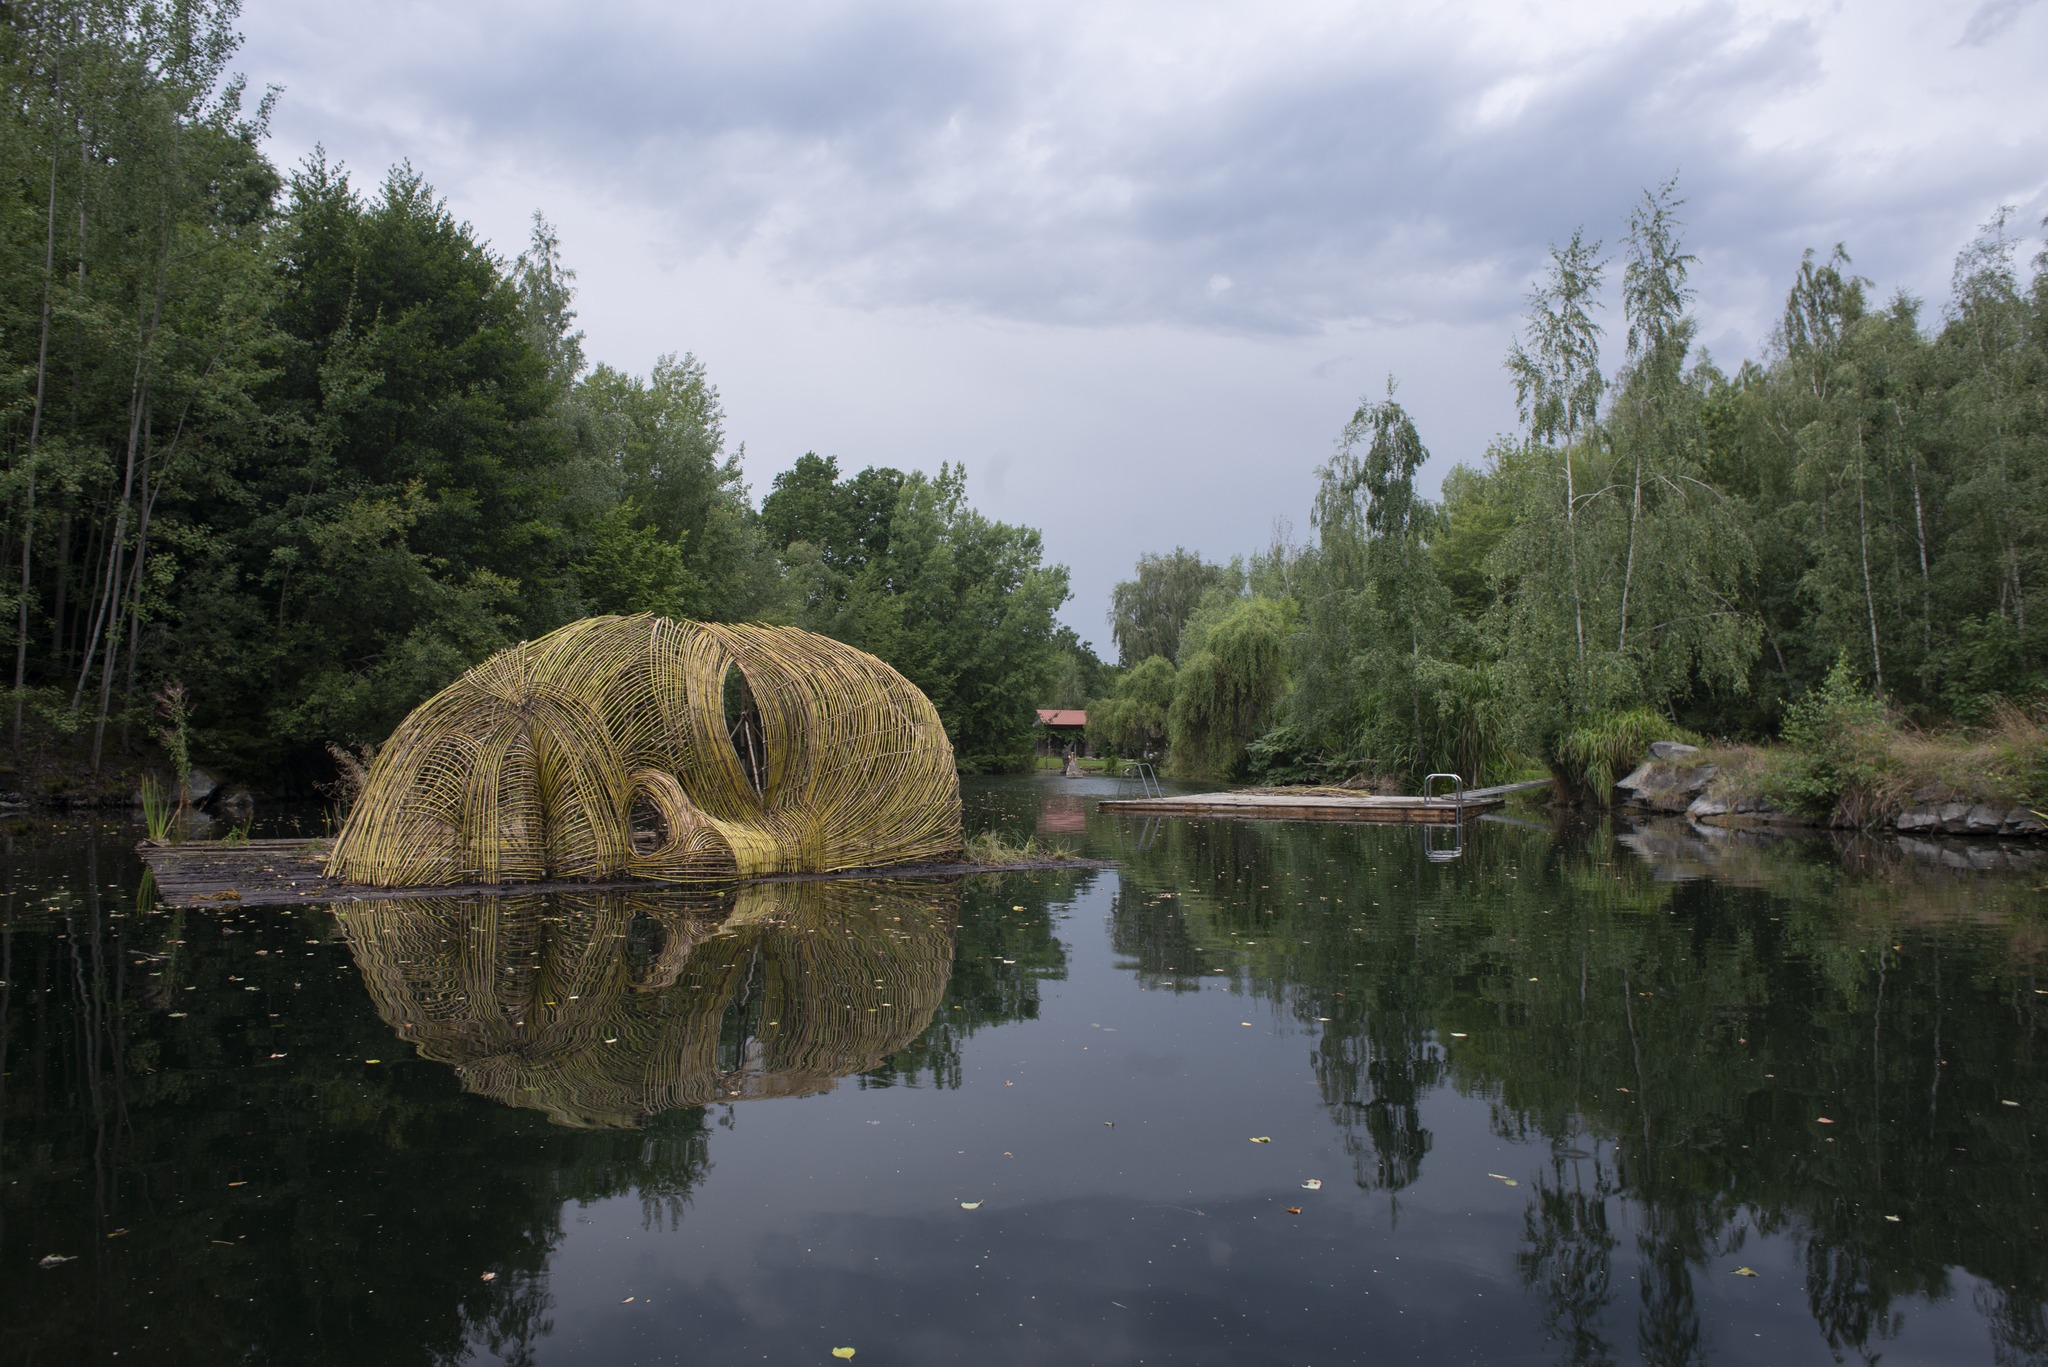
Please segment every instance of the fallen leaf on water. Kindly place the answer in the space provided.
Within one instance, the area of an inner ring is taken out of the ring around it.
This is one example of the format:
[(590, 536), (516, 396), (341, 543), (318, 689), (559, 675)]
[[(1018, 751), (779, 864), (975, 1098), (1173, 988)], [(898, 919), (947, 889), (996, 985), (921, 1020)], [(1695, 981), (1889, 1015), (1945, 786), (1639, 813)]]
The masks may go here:
[(1517, 1180), (1502, 1174), (1488, 1172), (1486, 1175), (1490, 1178), (1500, 1181), (1506, 1185), (1512, 1187), (1520, 1185)]
[(836, 1347), (831, 1350), (833, 1357), (841, 1359), (852, 1359), (855, 1354), (855, 1349), (850, 1346), (845, 1347)]
[(1250, 1027), (1252, 1023), (1245, 1021), (1241, 1021), (1239, 1025), (1246, 1027)]
[(366, 1064), (370, 1064), (373, 1065), (381, 1063), (381, 1059), (371, 1058), (364, 1060)]
[(76, 1255), (57, 1255), (53, 1254), (45, 1256), (39, 1260), (39, 1267), (46, 1268), (52, 1268), (76, 1259)]
[(1817, 1118), (1817, 1123), (1825, 1125), (1831, 1125), (1835, 1122), (1830, 1118), (1823, 1116)]
[(246, 1180), (230, 1181), (227, 1185), (230, 1189), (247, 1185)]
[(2017, 1107), (2021, 1104), (2014, 1100), (2002, 1100), (2000, 1104), (2011, 1107)]
[(1749, 1277), (1755, 1277), (1759, 1275), (1752, 1269), (1746, 1266), (1742, 1266), (1734, 1269), (1733, 1275)]
[(1286, 1212), (1292, 1215), (1299, 1215), (1303, 1213), (1302, 1208), (1298, 1207), (1287, 1207)]
[(1901, 1217), (1894, 1215), (1887, 1215), (1883, 1217), (1886, 1221), (1896, 1223), (1901, 1222)]
[(487, 1272), (481, 1273), (481, 1280), (488, 1283), (495, 1280), (498, 1275), (494, 1272)]
[(1323, 1184), (1320, 1179), (1308, 1179), (1301, 1183), (1302, 1188), (1306, 1190), (1320, 1190)]
[(1451, 1038), (1460, 1038), (1460, 1039), (1468, 1037), (1467, 1032), (1451, 1032)]
[(628, 1304), (633, 1303), (636, 1298), (631, 1296), (623, 1299), (620, 1303), (623, 1304)]
[(1250, 1142), (1257, 1144), (1267, 1144), (1271, 1142), (1270, 1136), (1256, 1136), (1250, 1138)]
[(1019, 912), (1027, 910), (1026, 906), (1020, 905), (1013, 905), (1011, 909)]
[(122, 1237), (126, 1236), (130, 1231), (126, 1228), (119, 1228), (108, 1233), (106, 1237), (110, 1239)]
[(968, 1211), (977, 1210), (983, 1204), (981, 1200), (971, 1201), (963, 1201), (959, 1203), (961, 1209)]

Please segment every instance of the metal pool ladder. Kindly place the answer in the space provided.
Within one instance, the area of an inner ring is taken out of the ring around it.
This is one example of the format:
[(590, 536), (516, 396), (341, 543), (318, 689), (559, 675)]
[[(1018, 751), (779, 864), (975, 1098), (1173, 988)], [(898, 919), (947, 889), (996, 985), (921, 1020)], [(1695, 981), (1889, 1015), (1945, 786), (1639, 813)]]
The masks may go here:
[(1425, 823), (1423, 831), (1424, 852), (1429, 862), (1444, 863), (1452, 862), (1462, 857), (1465, 787), (1460, 774), (1446, 772), (1428, 774), (1425, 779), (1423, 798), (1426, 804), (1435, 801), (1434, 784), (1437, 779), (1449, 779), (1455, 786), (1456, 818), (1452, 824), (1453, 840), (1449, 845), (1440, 845), (1436, 839), (1436, 829), (1439, 823)]
[(1119, 796), (1127, 796), (1134, 787), (1140, 797), (1151, 798), (1163, 797), (1164, 793), (1152, 765), (1142, 761), (1129, 761), (1123, 765), (1118, 774), (1120, 783)]
[(1465, 801), (1465, 787), (1460, 774), (1449, 772), (1435, 772), (1425, 776), (1423, 799), (1426, 803), (1437, 801), (1434, 789), (1434, 782), (1439, 779), (1449, 779), (1455, 786), (1456, 802), (1461, 814)]

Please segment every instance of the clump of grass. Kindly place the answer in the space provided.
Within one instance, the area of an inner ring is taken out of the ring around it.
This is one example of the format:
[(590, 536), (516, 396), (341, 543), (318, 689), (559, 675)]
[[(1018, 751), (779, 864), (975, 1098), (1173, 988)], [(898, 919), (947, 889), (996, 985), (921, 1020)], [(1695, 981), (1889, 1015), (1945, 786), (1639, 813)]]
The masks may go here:
[(140, 781), (141, 803), (150, 840), (157, 843), (169, 843), (175, 824), (176, 807), (155, 774), (145, 774)]
[(1699, 738), (1649, 708), (1638, 707), (1596, 716), (1558, 738), (1554, 768), (1567, 787), (1603, 806), (1610, 804), (1615, 784), (1643, 760), (1652, 741), (1673, 740), (1696, 744)]
[(1041, 843), (1035, 835), (1026, 837), (1020, 844), (998, 831), (984, 831), (967, 838), (964, 848), (966, 863), (996, 865), (1073, 859), (1075, 855), (1071, 849), (1062, 843)]

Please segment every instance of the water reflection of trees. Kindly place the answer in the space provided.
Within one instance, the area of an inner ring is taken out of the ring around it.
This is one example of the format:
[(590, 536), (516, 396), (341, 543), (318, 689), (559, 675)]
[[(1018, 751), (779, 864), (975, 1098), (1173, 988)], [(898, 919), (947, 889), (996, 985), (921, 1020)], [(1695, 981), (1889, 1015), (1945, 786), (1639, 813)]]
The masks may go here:
[(795, 882), (745, 887), (720, 898), (682, 899), (622, 893), (418, 901), (353, 908), (339, 915), (350, 949), (383, 1018), (424, 1056), (452, 1066), (466, 1089), (508, 1105), (538, 1109), (559, 1125), (623, 1128), (670, 1109), (746, 1099), (807, 1095), (831, 1089), (836, 1079), (876, 1068), (920, 1034), (944, 999), (951, 967), (959, 889), (948, 884)]
[[(480, 924), (474, 908), (441, 907), (405, 926), (394, 908), (351, 907), (348, 953), (332, 943), (328, 908), (164, 912), (138, 901), (129, 830), (72, 831), (10, 867), (0, 910), (0, 1252), (19, 1267), (48, 1252), (78, 1256), (55, 1274), (0, 1277), (0, 1362), (102, 1361), (114, 1351), (153, 1362), (443, 1363), (473, 1358), (529, 1362), (554, 1321), (547, 1267), (576, 1206), (636, 1196), (648, 1220), (673, 1221), (710, 1168), (709, 1115), (693, 1098), (803, 1091), (878, 1059), (901, 1072), (899, 1046), (945, 993), (957, 891), (929, 883), (904, 891), (867, 884), (858, 896), (805, 885), (738, 900), (712, 916), (675, 907), (532, 903)], [(969, 1010), (945, 1009), (956, 1035), (1031, 997), (1002, 958), (1046, 968), (1044, 906), (979, 930)], [(513, 1106), (451, 1097), (455, 1062)], [(431, 1060), (417, 1063), (391, 1037), (400, 1023)], [(874, 1024), (833, 1021), (806, 1004), (825, 1001)]]
[(1155, 984), (1189, 986), (1203, 974), (1270, 1000), (1315, 1032), (1310, 1067), (1365, 1188), (1398, 1190), (1418, 1177), (1431, 1149), (1421, 1102), (1442, 1086), (1489, 1100), (1497, 1131), (1568, 1153), (1532, 1184), (1520, 1268), (1567, 1360), (1595, 1364), (1615, 1359), (1618, 1230), (1632, 1230), (1636, 1353), (1650, 1362), (1686, 1363), (1705, 1357), (1697, 1278), (1717, 1274), (1753, 1232), (1786, 1234), (1800, 1248), (1809, 1314), (1836, 1356), (1875, 1360), (1913, 1299), (1947, 1297), (1956, 1268), (1994, 1288), (1975, 1297), (2003, 1361), (2041, 1361), (2048, 1250), (2039, 1237), (2048, 1191), (2030, 1120), (2048, 1100), (2044, 1077), (2039, 893), (2027, 879), (1979, 879), (1860, 849), (1841, 859), (1752, 845), (1680, 872), (1713, 876), (1685, 882), (1620, 845), (1604, 827), (1559, 835), (1480, 826), (1458, 864), (1432, 865), (1411, 831), (1216, 823), (1170, 826), (1155, 847), (1129, 850), (1115, 914), (1115, 945)]

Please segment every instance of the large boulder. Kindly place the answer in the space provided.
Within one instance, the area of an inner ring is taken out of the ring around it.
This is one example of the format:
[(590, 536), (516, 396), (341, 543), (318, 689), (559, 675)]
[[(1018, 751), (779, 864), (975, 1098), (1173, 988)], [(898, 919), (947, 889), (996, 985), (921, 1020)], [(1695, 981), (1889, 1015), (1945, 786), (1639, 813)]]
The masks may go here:
[(1676, 741), (1665, 740), (1654, 742), (1649, 746), (1652, 759), (1667, 761), (1687, 761), (1695, 759), (1700, 753), (1699, 747)]
[(1678, 813), (1686, 811), (1696, 797), (1710, 785), (1717, 773), (1716, 766), (1709, 764), (1686, 765), (1652, 758), (1616, 784), (1628, 804), (1663, 812)]

